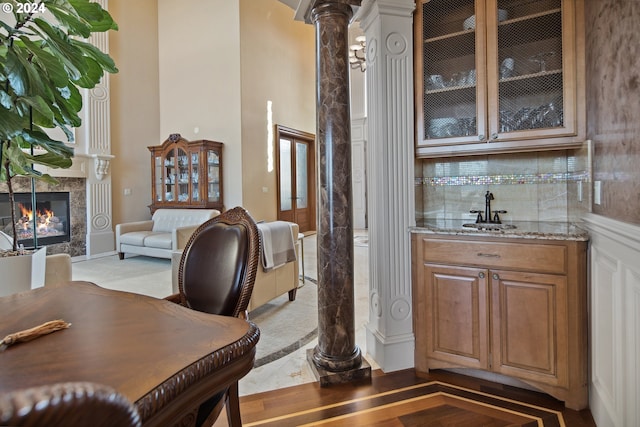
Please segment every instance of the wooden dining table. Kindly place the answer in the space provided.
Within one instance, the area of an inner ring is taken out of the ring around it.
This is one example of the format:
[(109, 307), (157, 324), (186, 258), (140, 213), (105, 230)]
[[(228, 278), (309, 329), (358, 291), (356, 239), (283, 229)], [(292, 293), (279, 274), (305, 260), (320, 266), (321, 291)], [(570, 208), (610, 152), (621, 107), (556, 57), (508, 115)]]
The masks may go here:
[(105, 289), (93, 283), (74, 281), (0, 298), (0, 337), (58, 319), (71, 323), (70, 327), (24, 343), (15, 344), (0, 351), (0, 394), (24, 388), (64, 382), (92, 382), (111, 386), (135, 404), (145, 426), (188, 425), (199, 405), (213, 395), (237, 383), (253, 366), (259, 331), (255, 324), (242, 319), (198, 312), (168, 301), (133, 293)]

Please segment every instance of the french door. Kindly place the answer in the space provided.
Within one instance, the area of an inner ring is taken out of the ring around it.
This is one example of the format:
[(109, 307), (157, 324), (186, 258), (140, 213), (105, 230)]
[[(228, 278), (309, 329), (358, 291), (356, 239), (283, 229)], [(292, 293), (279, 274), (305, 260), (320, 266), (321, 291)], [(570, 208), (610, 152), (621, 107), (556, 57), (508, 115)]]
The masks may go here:
[(276, 152), (278, 183), (278, 219), (298, 223), (300, 232), (315, 231), (316, 227), (315, 209), (316, 203), (315, 168), (315, 135), (282, 126), (276, 124), (276, 133), (278, 144)]

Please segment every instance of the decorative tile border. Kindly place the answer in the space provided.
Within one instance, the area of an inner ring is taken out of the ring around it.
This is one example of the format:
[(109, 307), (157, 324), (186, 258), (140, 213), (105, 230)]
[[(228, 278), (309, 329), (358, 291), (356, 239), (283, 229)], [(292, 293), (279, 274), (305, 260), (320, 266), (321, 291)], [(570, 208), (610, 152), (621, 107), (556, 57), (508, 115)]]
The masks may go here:
[(577, 172), (553, 173), (529, 174), (515, 174), (484, 176), (452, 176), (415, 178), (415, 186), (425, 185), (432, 186), (457, 186), (480, 185), (504, 185), (527, 184), (555, 184), (571, 182), (589, 182), (589, 175), (587, 171), (579, 171)]

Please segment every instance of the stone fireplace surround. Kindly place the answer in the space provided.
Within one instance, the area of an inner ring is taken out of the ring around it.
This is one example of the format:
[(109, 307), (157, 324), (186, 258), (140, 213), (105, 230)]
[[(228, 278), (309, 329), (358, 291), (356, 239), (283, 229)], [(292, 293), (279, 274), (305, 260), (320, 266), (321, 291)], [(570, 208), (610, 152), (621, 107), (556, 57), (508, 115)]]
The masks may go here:
[[(71, 237), (69, 242), (47, 245), (47, 254), (67, 253), (73, 257), (86, 255), (86, 244), (87, 226), (86, 221), (87, 213), (86, 178), (58, 177), (59, 184), (51, 184), (40, 181), (36, 181), (36, 192), (70, 192), (70, 207)], [(15, 192), (31, 192), (31, 183), (30, 179), (22, 177), (16, 177), (13, 182), (13, 188)], [(7, 192), (6, 184), (3, 183), (0, 187), (0, 192)]]

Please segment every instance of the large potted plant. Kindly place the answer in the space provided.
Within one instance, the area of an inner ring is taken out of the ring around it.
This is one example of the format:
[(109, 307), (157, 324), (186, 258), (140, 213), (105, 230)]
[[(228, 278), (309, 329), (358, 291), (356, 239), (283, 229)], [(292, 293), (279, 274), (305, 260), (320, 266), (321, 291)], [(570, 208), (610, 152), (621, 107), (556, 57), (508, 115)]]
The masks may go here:
[(35, 169), (35, 164), (55, 168), (68, 168), (72, 165), (73, 150), (67, 143), (50, 137), (46, 130), (57, 128), (66, 135), (67, 142), (73, 142), (72, 128), (80, 126), (81, 120), (79, 113), (82, 107), (81, 88), (92, 89), (101, 79), (105, 72), (116, 73), (117, 69), (112, 59), (86, 40), (92, 33), (118, 29), (109, 13), (97, 3), (86, 0), (5, 0), (1, 5), (0, 24), (0, 183), (5, 183), (9, 195), (13, 241), (12, 253), (18, 253), (13, 180), (19, 176), (56, 183), (54, 178)]

